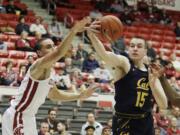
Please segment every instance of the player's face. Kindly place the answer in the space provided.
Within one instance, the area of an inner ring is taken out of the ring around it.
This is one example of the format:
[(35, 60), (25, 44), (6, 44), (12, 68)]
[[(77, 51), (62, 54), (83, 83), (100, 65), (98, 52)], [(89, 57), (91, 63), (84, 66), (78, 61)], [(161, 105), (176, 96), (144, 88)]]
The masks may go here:
[(145, 41), (142, 39), (137, 38), (133, 38), (130, 43), (129, 50), (128, 49), (129, 53), (129, 57), (134, 61), (142, 60), (143, 58), (147, 53), (147, 49), (145, 47)]
[(38, 52), (40, 57), (42, 57), (51, 52), (54, 50), (54, 43), (51, 39), (47, 39), (43, 41), (42, 40), (41, 47), (41, 48), (39, 52)]

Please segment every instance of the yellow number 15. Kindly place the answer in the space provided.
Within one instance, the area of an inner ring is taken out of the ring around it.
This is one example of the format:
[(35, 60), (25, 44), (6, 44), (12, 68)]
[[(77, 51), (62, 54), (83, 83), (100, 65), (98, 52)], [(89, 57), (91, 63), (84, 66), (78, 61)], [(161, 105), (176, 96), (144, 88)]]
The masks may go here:
[(137, 98), (136, 103), (136, 107), (143, 107), (143, 106), (145, 102), (145, 97), (148, 96), (148, 93), (142, 92), (137, 92)]

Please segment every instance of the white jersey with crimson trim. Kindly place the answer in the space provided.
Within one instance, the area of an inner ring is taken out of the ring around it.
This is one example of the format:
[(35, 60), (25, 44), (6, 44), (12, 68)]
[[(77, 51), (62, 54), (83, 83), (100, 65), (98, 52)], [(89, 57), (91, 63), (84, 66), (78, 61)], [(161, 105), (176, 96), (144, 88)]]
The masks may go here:
[(39, 107), (44, 103), (47, 96), (50, 90), (53, 86), (52, 80), (52, 76), (54, 75), (53, 71), (51, 72), (50, 77), (44, 80), (37, 80), (33, 79), (31, 75), (30, 74), (30, 67), (26, 75), (21, 83), (21, 84), (18, 90), (18, 93), (12, 101), (11, 99), (11, 107), (12, 107), (18, 112), (20, 112), (24, 114), (31, 115), (33, 116), (34, 115), (37, 113)]

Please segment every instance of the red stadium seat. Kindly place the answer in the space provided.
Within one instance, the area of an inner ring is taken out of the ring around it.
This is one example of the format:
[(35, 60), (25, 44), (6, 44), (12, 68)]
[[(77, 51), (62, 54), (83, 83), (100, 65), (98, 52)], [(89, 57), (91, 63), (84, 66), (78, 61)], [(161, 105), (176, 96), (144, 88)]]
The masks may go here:
[(176, 40), (175, 36), (164, 36), (164, 41), (167, 42), (175, 43), (176, 41)]
[(0, 23), (0, 27), (4, 27), (7, 26), (7, 21), (5, 20), (1, 20)]
[(13, 42), (5, 42), (3, 43), (7, 44), (8, 51), (9, 50), (15, 50), (15, 43)]
[[(0, 34), (0, 40), (4, 41), (8, 41), (9, 38), (8, 35)], [(1, 22), (1, 21), (0, 20), (0, 22)]]
[(163, 33), (163, 30), (155, 29), (152, 31), (153, 34), (158, 35), (163, 35), (164, 31)]
[(9, 58), (18, 59), (24, 59), (25, 57), (25, 52), (21, 51), (17, 51), (13, 50), (11, 51), (9, 51)]
[(157, 48), (157, 49), (161, 48), (161, 42), (155, 41), (150, 41), (152, 42), (152, 46), (153, 48)]
[(148, 28), (141, 28), (140, 31), (140, 33), (149, 34), (153, 33), (152, 32), (152, 30)]
[(98, 107), (103, 108), (112, 108), (112, 106), (113, 106), (111, 101), (99, 101), (98, 103)]
[(170, 30), (166, 30), (165, 32), (164, 30), (164, 35), (166, 36), (170, 36), (175, 37), (175, 35), (174, 31)]
[(13, 28), (15, 29), (18, 23), (17, 21), (8, 21), (8, 25)]
[(162, 42), (163, 40), (163, 36), (159, 35), (153, 35), (155, 34), (151, 35), (151, 40), (153, 41), (157, 41)]
[(130, 39), (136, 35), (136, 33), (129, 32), (124, 34), (127, 34), (123, 36), (125, 36), (125, 38), (130, 38)]
[(180, 50), (175, 50), (175, 53), (177, 57), (180, 57)]
[(176, 46), (176, 50), (180, 50), (180, 43), (177, 43)]
[(6, 66), (6, 64), (8, 61), (12, 61), (13, 63), (13, 67), (16, 67), (17, 65), (17, 61), (13, 59), (5, 58), (0, 58), (0, 66)]
[(9, 40), (12, 42), (16, 42), (20, 37), (21, 36), (15, 35), (9, 35)]
[(151, 39), (149, 35), (150, 34), (138, 33), (138, 36), (144, 38), (146, 40), (150, 40)]
[(8, 51), (0, 51), (0, 58), (8, 58), (9, 54)]
[(162, 48), (168, 49), (172, 50), (175, 49), (175, 44), (170, 42), (163, 42), (162, 44)]
[(139, 29), (137, 27), (131, 26), (126, 28), (128, 29), (128, 32), (134, 33), (138, 33)]

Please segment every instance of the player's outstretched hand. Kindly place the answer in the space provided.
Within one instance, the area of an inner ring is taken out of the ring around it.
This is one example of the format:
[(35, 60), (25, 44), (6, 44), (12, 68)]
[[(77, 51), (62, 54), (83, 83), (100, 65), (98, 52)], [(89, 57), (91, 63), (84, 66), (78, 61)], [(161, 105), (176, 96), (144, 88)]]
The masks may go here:
[(80, 94), (80, 99), (84, 99), (89, 97), (94, 93), (96, 89), (100, 87), (100, 85), (98, 84), (94, 84), (90, 85), (87, 89), (81, 89)]
[(76, 22), (72, 29), (73, 30), (76, 32), (84, 32), (82, 31), (86, 30), (86, 26), (91, 23), (91, 18), (90, 17), (86, 17), (81, 20)]

